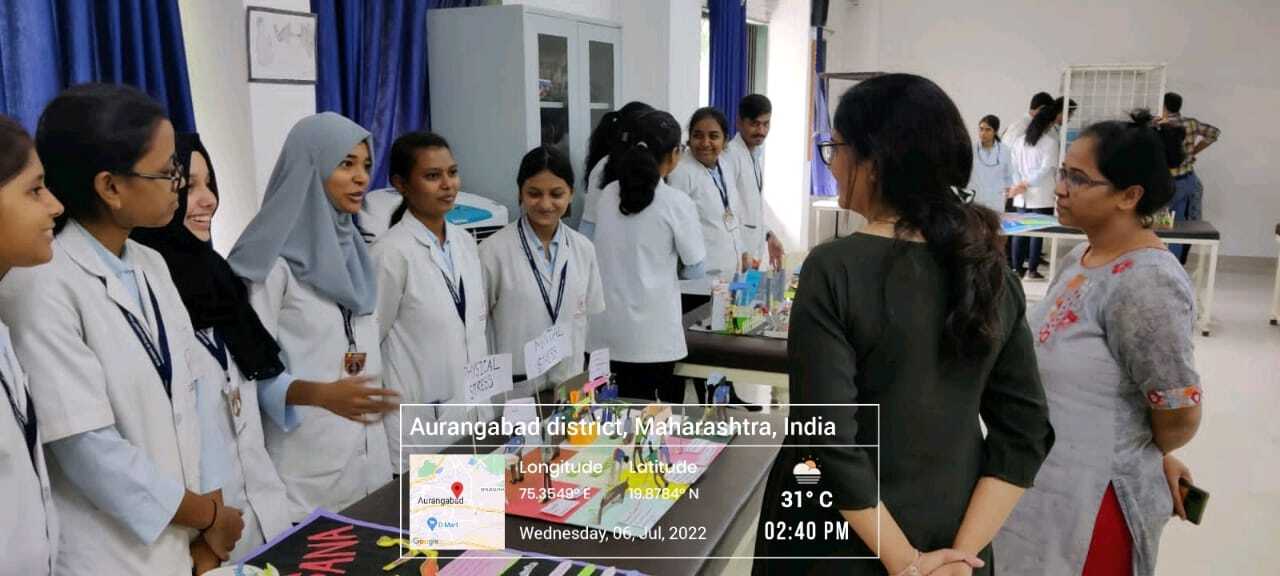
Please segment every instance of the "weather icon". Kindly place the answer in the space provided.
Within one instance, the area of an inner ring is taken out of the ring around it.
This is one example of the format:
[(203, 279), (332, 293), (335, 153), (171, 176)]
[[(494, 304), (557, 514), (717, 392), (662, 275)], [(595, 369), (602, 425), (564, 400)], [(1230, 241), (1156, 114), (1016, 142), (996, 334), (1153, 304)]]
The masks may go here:
[(797, 463), (793, 469), (793, 474), (797, 482), (801, 485), (815, 485), (821, 480), (821, 471), (813, 459), (808, 459), (803, 462)]

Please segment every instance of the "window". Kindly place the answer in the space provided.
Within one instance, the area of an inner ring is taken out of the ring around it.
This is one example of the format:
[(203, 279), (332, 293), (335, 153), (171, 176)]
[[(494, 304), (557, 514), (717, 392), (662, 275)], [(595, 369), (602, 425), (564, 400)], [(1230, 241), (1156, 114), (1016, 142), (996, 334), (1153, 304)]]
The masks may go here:
[[(768, 29), (766, 24), (748, 21), (747, 40), (748, 64), (747, 93), (765, 93), (767, 86), (767, 57)], [(699, 106), (707, 106), (710, 102), (709, 86), (710, 82), (710, 34), (708, 13), (704, 12), (701, 21)]]

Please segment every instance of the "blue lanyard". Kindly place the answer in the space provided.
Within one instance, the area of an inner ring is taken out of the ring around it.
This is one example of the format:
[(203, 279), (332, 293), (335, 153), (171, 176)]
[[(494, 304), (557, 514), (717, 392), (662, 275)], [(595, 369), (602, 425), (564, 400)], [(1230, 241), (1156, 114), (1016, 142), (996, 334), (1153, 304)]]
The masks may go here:
[(28, 391), (27, 398), (27, 404), (25, 414), (18, 407), (14, 393), (10, 388), (9, 383), (1, 370), (0, 372), (0, 384), (5, 390), (11, 409), (16, 420), (22, 429), (27, 448), (33, 467), (39, 477), (39, 470), (36, 461), (37, 437), (37, 419), (32, 400)]
[[(125, 307), (117, 305), (150, 358), (154, 368), (161, 380), (167, 396), (172, 400), (172, 393), (171, 389), (173, 373), (173, 364), (165, 326), (160, 308), (156, 297), (148, 281), (144, 280), (154, 312), (159, 336), (159, 347), (152, 341), (144, 324)], [(106, 281), (104, 277), (103, 282), (105, 287)]]
[(229, 369), (229, 361), (226, 346), (223, 340), (214, 329), (212, 339), (202, 331), (196, 331), (195, 336), (207, 351), (216, 359), (223, 370), (227, 375), (228, 382), (230, 380)]
[[(717, 160), (716, 171), (720, 178), (718, 180), (712, 176), (712, 179), (718, 189), (722, 202), (723, 207), (726, 213), (730, 213), (729, 199), (726, 186), (724, 183), (724, 177), (722, 169), (718, 161)], [(707, 172), (711, 172), (709, 168)]]
[[(563, 300), (567, 276), (567, 270), (568, 262), (567, 257), (561, 272), (561, 276), (555, 305), (552, 307), (550, 296), (534, 258), (524, 230), (524, 226), (521, 222), (517, 227), (520, 239), (529, 264), (538, 286), (546, 309), (551, 319), (553, 325), (557, 322)], [(561, 248), (567, 249), (567, 246)]]
[(448, 274), (441, 268), (441, 274), (452, 298), (456, 311), (461, 322), (465, 327), (466, 321), (466, 307), (467, 307), (464, 281), (460, 275), (459, 280), (456, 288)]

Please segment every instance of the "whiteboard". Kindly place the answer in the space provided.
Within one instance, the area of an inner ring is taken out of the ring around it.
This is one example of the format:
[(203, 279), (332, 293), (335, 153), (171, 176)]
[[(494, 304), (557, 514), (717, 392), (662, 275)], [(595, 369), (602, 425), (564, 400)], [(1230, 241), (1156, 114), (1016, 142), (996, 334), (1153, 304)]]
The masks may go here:
[(317, 22), (315, 14), (279, 10), (249, 6), (246, 11), (246, 31), (247, 35), (250, 82), (297, 84), (315, 84), (317, 75), (316, 54), (316, 36)]

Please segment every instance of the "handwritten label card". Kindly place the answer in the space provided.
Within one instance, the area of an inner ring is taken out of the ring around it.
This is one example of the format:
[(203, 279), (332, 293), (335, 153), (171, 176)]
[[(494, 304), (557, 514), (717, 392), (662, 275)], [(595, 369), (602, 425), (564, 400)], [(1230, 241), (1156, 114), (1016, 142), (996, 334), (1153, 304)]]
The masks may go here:
[(512, 390), (513, 386), (511, 365), (512, 359), (510, 354), (499, 354), (485, 357), (464, 367), (465, 399), (466, 403), (479, 403), (488, 402), (494, 395)]
[(554, 325), (539, 336), (526, 344), (524, 349), (525, 357), (526, 378), (532, 380), (541, 376), (561, 361), (569, 356), (572, 345), (567, 331), (561, 325)]
[(588, 367), (589, 381), (594, 381), (602, 379), (607, 379), (610, 373), (610, 355), (608, 347), (590, 352)]

